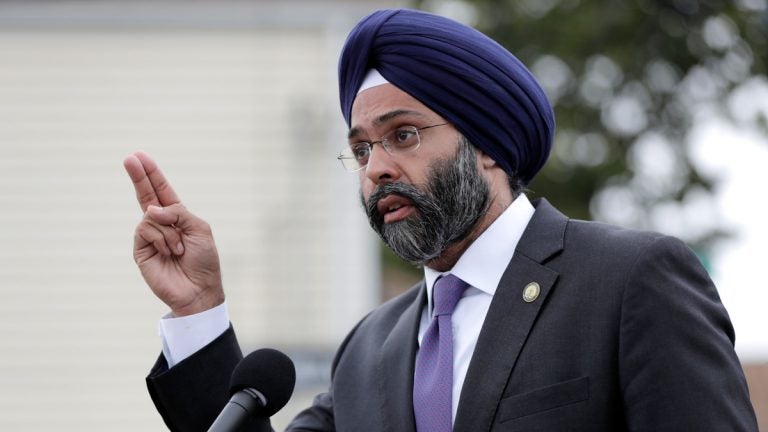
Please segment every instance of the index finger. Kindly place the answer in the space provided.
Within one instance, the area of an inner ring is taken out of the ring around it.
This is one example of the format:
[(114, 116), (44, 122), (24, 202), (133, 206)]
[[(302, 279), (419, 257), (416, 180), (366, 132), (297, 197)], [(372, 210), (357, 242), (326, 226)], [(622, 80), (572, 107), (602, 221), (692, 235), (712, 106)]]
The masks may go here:
[(149, 205), (155, 205), (164, 207), (181, 202), (173, 189), (156, 163), (146, 154), (142, 152), (135, 152), (124, 159), (124, 166), (134, 185), (137, 199), (143, 211), (146, 212)]

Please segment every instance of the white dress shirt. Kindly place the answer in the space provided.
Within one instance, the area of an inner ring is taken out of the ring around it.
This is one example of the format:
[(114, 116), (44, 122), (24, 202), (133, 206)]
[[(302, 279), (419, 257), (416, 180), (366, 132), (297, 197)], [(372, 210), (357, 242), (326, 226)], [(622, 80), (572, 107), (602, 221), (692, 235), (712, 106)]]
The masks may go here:
[[(500, 280), (512, 257), (515, 249), (523, 233), (535, 210), (526, 196), (521, 194), (468, 248), (450, 271), (446, 272), (455, 275), (470, 285), (458, 303), (452, 315), (452, 328), (454, 337), (452, 419), (455, 422), (459, 398), (465, 377), (484, 321)], [(428, 304), (422, 313), (418, 337), (419, 345), (431, 321), (434, 282), (443, 274), (425, 266), (425, 280), (427, 287)]]
[(222, 303), (221, 305), (197, 314), (181, 317), (173, 317), (170, 313), (165, 315), (159, 322), (159, 332), (162, 342), (162, 351), (169, 368), (172, 367), (206, 346), (226, 331), (229, 327), (229, 318), (226, 303)]
[[(494, 294), (521, 237), (535, 210), (525, 195), (521, 194), (469, 247), (449, 272), (470, 284), (455, 308), (452, 318), (454, 341), (454, 364), (452, 416), (454, 421), (463, 384), (480, 331)], [(189, 316), (175, 318), (167, 315), (160, 320), (159, 330), (163, 345), (163, 353), (170, 368), (216, 339), (230, 326), (225, 303), (210, 310)], [(435, 282), (443, 273), (424, 267), (428, 303), (422, 313), (418, 336), (419, 344), (430, 323), (432, 307), (432, 289)]]

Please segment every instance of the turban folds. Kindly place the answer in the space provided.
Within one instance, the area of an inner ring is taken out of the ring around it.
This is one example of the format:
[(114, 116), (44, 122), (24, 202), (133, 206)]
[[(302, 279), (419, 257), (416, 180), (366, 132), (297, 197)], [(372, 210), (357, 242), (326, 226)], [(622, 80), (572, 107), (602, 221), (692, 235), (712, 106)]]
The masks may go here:
[(388, 81), (452, 123), (471, 143), (493, 158), (508, 174), (517, 176), (527, 185), (546, 162), (550, 152), (554, 130), (554, 114), (545, 93), (528, 69), (510, 52), (479, 31), (450, 19), (415, 10), (398, 9), (377, 11), (362, 19), (348, 35), (339, 63), (339, 85), (341, 108), (347, 124), (351, 127), (351, 111), (356, 95), (368, 71), (374, 67)]

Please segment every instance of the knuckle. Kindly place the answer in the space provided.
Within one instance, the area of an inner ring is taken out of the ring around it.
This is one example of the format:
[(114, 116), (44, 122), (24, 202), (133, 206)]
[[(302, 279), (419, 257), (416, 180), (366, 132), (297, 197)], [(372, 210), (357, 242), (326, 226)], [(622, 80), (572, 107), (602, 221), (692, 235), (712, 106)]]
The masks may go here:
[(169, 183), (164, 179), (160, 179), (155, 185), (155, 190), (159, 192), (167, 190), (169, 187)]
[(140, 203), (143, 204), (149, 204), (154, 202), (154, 198), (155, 196), (154, 192), (145, 192), (137, 194), (137, 198)]
[(179, 233), (175, 228), (171, 227), (165, 227), (167, 228), (163, 230), (163, 233), (165, 237), (169, 242), (170, 243), (175, 243), (181, 240), (181, 237)]
[(147, 240), (151, 240), (157, 237), (158, 232), (152, 226), (149, 222), (146, 221), (141, 223), (137, 227), (136, 231), (136, 235)]

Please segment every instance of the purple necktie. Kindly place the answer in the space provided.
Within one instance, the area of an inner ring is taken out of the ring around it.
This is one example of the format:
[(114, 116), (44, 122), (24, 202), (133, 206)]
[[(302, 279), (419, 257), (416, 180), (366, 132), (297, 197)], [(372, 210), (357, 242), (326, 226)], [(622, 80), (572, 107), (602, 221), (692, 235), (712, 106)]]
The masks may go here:
[(453, 339), (451, 321), (452, 313), (468, 284), (452, 274), (447, 274), (436, 281), (433, 292), (434, 310), (432, 321), (423, 337), (416, 361), (413, 392), (414, 413), (418, 432), (450, 432), (452, 428), (453, 351)]

